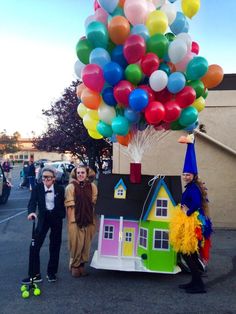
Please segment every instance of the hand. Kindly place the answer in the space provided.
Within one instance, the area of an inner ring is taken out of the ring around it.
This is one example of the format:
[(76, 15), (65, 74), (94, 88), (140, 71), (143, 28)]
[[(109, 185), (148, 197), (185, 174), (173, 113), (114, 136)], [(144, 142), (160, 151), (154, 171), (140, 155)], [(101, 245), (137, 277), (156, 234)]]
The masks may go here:
[(29, 214), (27, 218), (28, 220), (32, 220), (37, 219), (37, 215), (34, 213), (30, 213), (32, 214)]

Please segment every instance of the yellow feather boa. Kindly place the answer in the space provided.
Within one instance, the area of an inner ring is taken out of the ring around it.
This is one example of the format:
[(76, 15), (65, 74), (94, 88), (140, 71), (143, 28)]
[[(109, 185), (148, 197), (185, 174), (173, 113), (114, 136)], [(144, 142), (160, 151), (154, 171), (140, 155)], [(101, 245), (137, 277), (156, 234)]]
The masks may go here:
[(201, 227), (201, 222), (197, 219), (198, 212), (193, 213), (191, 216), (187, 216), (181, 209), (179, 204), (173, 211), (172, 216), (170, 222), (170, 232), (169, 236), (170, 242), (176, 252), (180, 252), (184, 254), (188, 254), (193, 253), (197, 251), (198, 253), (199, 248), (197, 234), (196, 230)]

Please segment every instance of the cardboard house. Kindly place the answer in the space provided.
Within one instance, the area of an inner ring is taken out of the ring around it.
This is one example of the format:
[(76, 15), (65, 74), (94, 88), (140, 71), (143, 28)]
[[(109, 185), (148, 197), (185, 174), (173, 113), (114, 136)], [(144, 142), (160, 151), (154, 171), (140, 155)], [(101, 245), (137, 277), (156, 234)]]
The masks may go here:
[(153, 272), (174, 274), (180, 271), (176, 261), (176, 255), (169, 243), (169, 223), (171, 212), (181, 200), (182, 190), (180, 176), (168, 176), (156, 177), (143, 175), (139, 184), (131, 183), (129, 175), (113, 174), (99, 176), (98, 186), (98, 198), (95, 210), (100, 218), (100, 223), (98, 241), (98, 248), (95, 252), (90, 266), (99, 269), (106, 269), (128, 271)]

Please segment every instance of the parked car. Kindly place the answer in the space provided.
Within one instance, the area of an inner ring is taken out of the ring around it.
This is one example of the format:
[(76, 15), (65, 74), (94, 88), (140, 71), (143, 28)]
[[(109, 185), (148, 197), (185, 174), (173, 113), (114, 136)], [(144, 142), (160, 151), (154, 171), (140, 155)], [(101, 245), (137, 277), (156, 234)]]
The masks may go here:
[(0, 166), (0, 204), (6, 204), (8, 200), (10, 193), (11, 189), (11, 185), (7, 180), (5, 176), (1, 164)]
[(70, 172), (71, 172), (74, 167), (74, 165), (69, 162), (65, 161), (56, 161), (52, 162), (49, 162), (44, 164), (45, 166), (52, 167), (56, 170), (56, 181), (61, 184), (64, 184), (69, 181)]

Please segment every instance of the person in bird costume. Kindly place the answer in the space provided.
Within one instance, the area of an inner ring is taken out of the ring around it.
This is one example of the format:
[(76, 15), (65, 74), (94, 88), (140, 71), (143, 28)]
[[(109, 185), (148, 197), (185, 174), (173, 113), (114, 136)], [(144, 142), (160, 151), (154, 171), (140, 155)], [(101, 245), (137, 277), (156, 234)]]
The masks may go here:
[(187, 144), (187, 147), (182, 176), (185, 184), (185, 189), (182, 195), (181, 205), (180, 205), (171, 218), (170, 229), (170, 242), (177, 253), (181, 253), (181, 254), (189, 268), (192, 276), (190, 283), (180, 285), (179, 288), (184, 289), (188, 293), (205, 293), (206, 291), (205, 286), (202, 280), (202, 272), (199, 266), (199, 257), (206, 264), (209, 259), (209, 254), (211, 243), (210, 238), (212, 231), (212, 224), (209, 215), (207, 192), (205, 185), (199, 178), (194, 143), (194, 138), (192, 134), (184, 140), (182, 136), (179, 142)]

